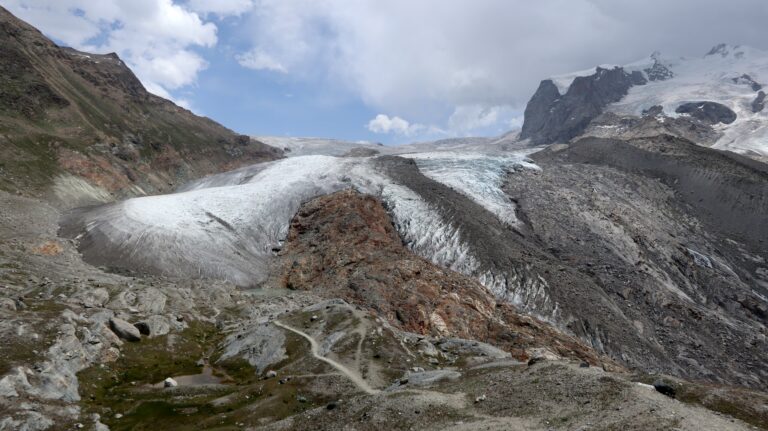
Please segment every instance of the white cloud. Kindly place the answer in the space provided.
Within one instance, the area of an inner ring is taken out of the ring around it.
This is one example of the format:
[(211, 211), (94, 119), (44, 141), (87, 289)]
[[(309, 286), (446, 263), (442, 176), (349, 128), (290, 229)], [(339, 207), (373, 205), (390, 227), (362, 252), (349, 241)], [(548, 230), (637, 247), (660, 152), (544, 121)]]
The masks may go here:
[(496, 124), (502, 114), (507, 108), (497, 106), (487, 107), (480, 105), (465, 105), (456, 107), (448, 120), (448, 129), (456, 134), (466, 134), (475, 130), (490, 127)]
[(170, 97), (169, 92), (194, 83), (200, 71), (207, 67), (207, 62), (194, 51), (194, 47), (211, 47), (217, 44), (217, 29), (215, 24), (203, 21), (198, 14), (171, 0), (9, 0), (5, 5), (16, 15), (32, 23), (45, 33), (75, 48), (98, 53), (115, 52), (130, 66), (149, 91), (164, 97)]
[(188, 7), (192, 10), (204, 14), (214, 14), (221, 17), (228, 16), (238, 16), (252, 9), (254, 5), (254, 0), (189, 0)]
[(424, 126), (417, 124), (412, 124), (405, 120), (397, 116), (390, 117), (384, 114), (378, 114), (376, 117), (368, 122), (367, 129), (375, 133), (386, 134), (392, 133), (399, 135), (410, 136), (426, 128)]
[[(377, 112), (392, 112), (422, 124), (445, 124), (453, 130), (468, 130), (476, 125), (485, 126), (493, 117), (493, 109), (473, 119), (467, 118), (467, 106), (498, 107), (503, 111), (521, 111), (540, 80), (552, 75), (589, 68), (597, 64), (632, 62), (658, 49), (674, 54), (699, 54), (721, 40), (768, 47), (764, 22), (768, 17), (764, 0), (733, 0), (726, 9), (718, 0), (693, 0), (632, 2), (628, 0), (480, 0), (472, 2), (461, 0), (356, 0), (260, 0), (250, 16), (251, 47), (268, 54), (270, 59), (298, 77), (308, 73), (312, 79), (327, 79), (329, 85), (343, 86)], [(512, 120), (498, 111), (495, 118), (500, 126)], [(453, 126), (447, 123), (453, 111)]]
[(254, 49), (245, 53), (236, 55), (236, 59), (241, 66), (256, 70), (267, 70), (286, 73), (287, 69), (280, 63), (268, 54), (257, 49)]

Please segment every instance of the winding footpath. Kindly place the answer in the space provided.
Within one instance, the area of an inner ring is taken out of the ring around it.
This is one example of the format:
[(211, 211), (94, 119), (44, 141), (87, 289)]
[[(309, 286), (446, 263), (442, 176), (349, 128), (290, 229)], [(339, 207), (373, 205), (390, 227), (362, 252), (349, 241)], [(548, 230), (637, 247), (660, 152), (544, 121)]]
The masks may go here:
[(328, 364), (339, 371), (353, 382), (361, 390), (370, 395), (374, 395), (380, 393), (380, 391), (369, 386), (369, 384), (358, 374), (339, 363), (318, 353), (319, 349), (318, 343), (314, 338), (298, 329), (292, 327), (275, 320), (273, 323), (277, 326), (295, 333), (308, 340), (311, 346), (311, 353), (315, 358)]

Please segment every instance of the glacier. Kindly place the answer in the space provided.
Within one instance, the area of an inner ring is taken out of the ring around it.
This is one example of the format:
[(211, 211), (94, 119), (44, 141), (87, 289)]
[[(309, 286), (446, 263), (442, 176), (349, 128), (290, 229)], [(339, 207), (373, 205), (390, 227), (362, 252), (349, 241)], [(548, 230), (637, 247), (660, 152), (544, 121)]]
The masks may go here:
[[(477, 276), (478, 263), (461, 239), (460, 230), (413, 191), (390, 178), (375, 164), (375, 157), (340, 157), (324, 155), (304, 155), (251, 166), (197, 180), (181, 187), (177, 192), (164, 195), (133, 198), (117, 203), (74, 210), (62, 220), (62, 233), (78, 239), (83, 256), (94, 264), (148, 272), (166, 276), (210, 278), (226, 280), (242, 286), (259, 286), (269, 278), (270, 263), (286, 237), (291, 219), (303, 203), (315, 197), (349, 188), (379, 197), (385, 204), (404, 243), (416, 253), (440, 265), (468, 275)], [(540, 169), (527, 158), (529, 150), (498, 157), (479, 153), (436, 152), (403, 154), (415, 161), (423, 174), (456, 190), (474, 200), (505, 223), (515, 225), (515, 206), (501, 189), (506, 173), (521, 169)]]

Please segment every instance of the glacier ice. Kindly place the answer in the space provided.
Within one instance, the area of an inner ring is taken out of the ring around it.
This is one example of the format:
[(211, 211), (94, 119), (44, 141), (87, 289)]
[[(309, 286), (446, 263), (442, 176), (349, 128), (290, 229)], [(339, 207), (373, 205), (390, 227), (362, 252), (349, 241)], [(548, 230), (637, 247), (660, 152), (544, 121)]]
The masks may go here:
[[(472, 276), (478, 265), (467, 245), (462, 243), (459, 227), (453, 225), (416, 193), (380, 172), (371, 158), (348, 158), (320, 155), (307, 155), (255, 165), (202, 179), (188, 184), (172, 194), (134, 198), (118, 203), (74, 211), (64, 222), (66, 231), (79, 238), (83, 255), (94, 263), (115, 266), (173, 276), (195, 276), (228, 280), (243, 286), (259, 285), (269, 276), (269, 262), (287, 234), (290, 220), (303, 202), (318, 196), (349, 188), (380, 197), (384, 201), (403, 240), (414, 252), (441, 265)], [(500, 190), (504, 175), (508, 169), (536, 168), (522, 153), (499, 157), (461, 153), (407, 154), (415, 160), (427, 176), (455, 188), (478, 202), (506, 223), (514, 223), (514, 206)]]
[(503, 182), (507, 173), (519, 169), (540, 169), (526, 156), (536, 150), (528, 150), (510, 154), (498, 155), (490, 155), (478, 153), (432, 152), (409, 154), (402, 155), (415, 160), (421, 172), (427, 177), (451, 187), (477, 202), (503, 222), (513, 226), (517, 223), (515, 205), (502, 190)]

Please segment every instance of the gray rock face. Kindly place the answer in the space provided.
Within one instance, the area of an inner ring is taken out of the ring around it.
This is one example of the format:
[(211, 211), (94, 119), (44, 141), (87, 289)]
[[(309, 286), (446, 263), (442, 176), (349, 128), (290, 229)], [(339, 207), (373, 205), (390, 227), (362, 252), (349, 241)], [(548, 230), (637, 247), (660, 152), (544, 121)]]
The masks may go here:
[(542, 81), (538, 89), (526, 107), (525, 118), (521, 134), (521, 139), (529, 139), (533, 145), (541, 145), (556, 142), (565, 142), (580, 134), (594, 118), (601, 114), (608, 104), (621, 100), (632, 86), (648, 83), (641, 72), (628, 73), (622, 68), (606, 69), (598, 67), (593, 75), (575, 78), (565, 95), (560, 95), (557, 88), (551, 80)]
[(256, 368), (258, 373), (262, 373), (268, 367), (273, 364), (277, 363), (286, 358), (285, 341), (285, 334), (273, 325), (269, 323), (263, 323), (246, 328), (228, 337), (225, 343), (224, 352), (221, 357), (222, 360), (235, 357), (244, 357), (250, 364)]
[(647, 76), (649, 81), (663, 81), (674, 77), (674, 73), (665, 65), (660, 61), (660, 53), (655, 52), (650, 56), (654, 60), (654, 64), (651, 67), (644, 70)]
[(652, 137), (662, 135), (669, 135), (683, 138), (704, 146), (714, 145), (723, 133), (714, 129), (712, 125), (699, 120), (691, 116), (684, 115), (673, 117), (669, 117), (664, 114), (662, 106), (657, 105), (644, 110), (641, 117), (629, 116), (622, 116), (611, 112), (607, 112), (594, 119), (582, 135), (604, 138), (621, 139), (633, 139), (643, 137)]
[(521, 139), (532, 138), (537, 134), (543, 133), (544, 129), (551, 114), (550, 109), (556, 102), (560, 100), (561, 96), (557, 87), (552, 80), (547, 79), (542, 81), (530, 100), (526, 107), (524, 115), (525, 121), (521, 133)]
[(690, 115), (693, 117), (710, 124), (716, 124), (720, 123), (729, 124), (734, 122), (737, 117), (736, 113), (726, 106), (715, 102), (705, 101), (691, 102), (682, 104), (674, 111), (677, 113)]
[[(674, 374), (764, 388), (768, 371), (763, 360), (767, 347), (765, 339), (766, 311), (758, 305), (768, 293), (759, 268), (767, 258), (765, 242), (768, 235), (768, 166), (732, 153), (708, 149), (679, 138), (658, 136), (627, 140), (586, 138), (532, 155), (543, 171), (522, 180), (510, 179), (507, 190), (542, 243), (540, 248), (552, 250), (558, 259), (594, 279), (606, 296), (579, 287), (579, 294), (559, 301), (565, 322), (569, 313), (577, 325), (567, 324), (575, 333), (592, 340), (592, 344), (629, 364)], [(567, 283), (549, 281), (551, 295), (556, 298), (570, 290)]]
[(90, 291), (84, 292), (78, 297), (79, 301), (84, 307), (89, 308), (93, 308), (104, 307), (109, 300), (109, 294), (106, 289), (102, 288), (97, 288)]
[(664, 114), (663, 113), (663, 106), (659, 105), (655, 105), (651, 107), (642, 111), (642, 116), (644, 117), (649, 116), (653, 117)]
[(759, 91), (758, 94), (755, 99), (751, 104), (752, 110), (755, 113), (761, 112), (764, 108), (765, 107), (765, 103), (766, 93), (763, 91)]
[(747, 85), (754, 91), (759, 91), (762, 89), (762, 85), (753, 80), (751, 76), (747, 74), (744, 74), (739, 77), (731, 79), (736, 84), (742, 84)]
[(138, 328), (122, 319), (112, 317), (109, 321), (109, 326), (112, 331), (119, 337), (128, 341), (135, 342), (141, 340), (141, 334)]
[(450, 370), (433, 370), (427, 371), (421, 370), (419, 371), (407, 373), (405, 377), (408, 386), (429, 386), (442, 381), (451, 380), (458, 380), (461, 376), (461, 372)]
[(488, 344), (476, 341), (456, 338), (446, 338), (437, 341), (435, 344), (441, 351), (450, 353), (459, 356), (471, 356), (484, 357), (490, 359), (503, 359), (510, 358), (510, 354), (495, 347)]

